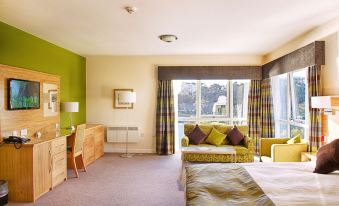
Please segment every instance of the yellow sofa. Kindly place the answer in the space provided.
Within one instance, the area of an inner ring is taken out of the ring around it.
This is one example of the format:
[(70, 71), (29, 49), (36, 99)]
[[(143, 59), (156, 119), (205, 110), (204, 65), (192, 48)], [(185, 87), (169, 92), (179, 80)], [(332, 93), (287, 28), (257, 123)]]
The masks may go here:
[[(218, 147), (231, 147), (235, 148), (237, 157), (236, 156), (237, 162), (253, 162), (254, 154), (254, 148), (252, 139), (248, 137), (248, 126), (236, 126), (245, 136), (245, 138), (242, 145), (238, 145), (234, 146), (228, 143), (226, 138), (223, 143)], [(223, 162), (225, 163), (232, 162), (232, 156), (223, 154), (208, 154), (204, 153), (200, 154), (194, 153), (196, 154), (192, 154), (183, 154), (183, 158), (185, 161), (198, 162)], [(184, 132), (185, 136), (183, 137), (181, 142), (183, 147), (216, 147), (216, 146), (204, 142), (198, 145), (190, 144), (189, 141), (188, 135), (192, 132), (196, 125), (194, 124), (184, 124)], [(229, 125), (223, 124), (215, 124), (217, 125), (210, 124), (206, 125), (202, 124), (197, 126), (207, 135), (210, 133), (213, 127), (222, 133), (226, 134), (234, 127)]]
[(261, 138), (260, 141), (260, 161), (265, 162), (300, 162), (301, 160), (301, 152), (307, 152), (308, 148), (308, 144), (304, 141), (300, 143), (291, 144), (287, 144), (288, 139), (290, 138)]

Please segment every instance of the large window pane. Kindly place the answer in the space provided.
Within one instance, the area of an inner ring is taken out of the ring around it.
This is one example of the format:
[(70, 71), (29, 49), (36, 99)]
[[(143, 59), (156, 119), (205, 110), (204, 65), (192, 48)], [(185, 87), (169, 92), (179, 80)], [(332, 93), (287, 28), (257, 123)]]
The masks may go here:
[(178, 117), (195, 117), (196, 115), (196, 99), (197, 81), (190, 81), (187, 80), (183, 81), (177, 81), (175, 86), (179, 87), (178, 100)]
[(247, 101), (248, 97), (249, 81), (247, 80), (234, 80), (233, 82), (232, 80), (233, 96), (233, 118), (246, 118), (247, 116)]
[(228, 116), (228, 110), (229, 112), (228, 106), (228, 102), (227, 81), (223, 80), (202, 80), (201, 83), (201, 115), (221, 115)]
[(302, 139), (303, 138), (305, 137), (305, 128), (303, 127), (292, 125), (290, 126), (290, 130), (291, 136), (289, 137), (293, 137), (299, 134), (300, 134)]
[(281, 74), (283, 75), (273, 76), (271, 80), (272, 84), (273, 106), (274, 110), (275, 126), (275, 136), (278, 137), (289, 137), (288, 131), (288, 127), (289, 127), (287, 123), (289, 119), (288, 118), (288, 104), (289, 106), (288, 97), (288, 74)]
[(306, 116), (305, 111), (306, 113), (306, 70), (300, 70), (302, 71), (293, 72), (292, 75), (292, 102), (292, 107), (293, 111), (292, 114), (292, 118), (296, 120), (300, 120), (305, 121)]
[(226, 124), (231, 125), (231, 121), (227, 120), (229, 121), (217, 120), (209, 120), (207, 119), (202, 121), (201, 120), (200, 124), (217, 124), (215, 125), (220, 124)]
[(278, 134), (280, 135), (277, 137), (281, 137), (286, 138), (291, 136), (288, 134), (288, 125), (289, 124), (280, 122), (278, 125), (279, 129)]
[(176, 141), (177, 147), (177, 148), (181, 149), (181, 139), (185, 136), (184, 131), (184, 125), (187, 124), (195, 124), (195, 122), (193, 121), (183, 121), (179, 120), (178, 123), (178, 128), (177, 133), (178, 137), (177, 140), (179, 141)]
[(272, 92), (273, 96), (274, 114), (275, 118), (277, 121), (282, 120), (288, 120), (288, 78), (287, 74), (281, 74), (283, 75), (279, 75), (272, 78)]

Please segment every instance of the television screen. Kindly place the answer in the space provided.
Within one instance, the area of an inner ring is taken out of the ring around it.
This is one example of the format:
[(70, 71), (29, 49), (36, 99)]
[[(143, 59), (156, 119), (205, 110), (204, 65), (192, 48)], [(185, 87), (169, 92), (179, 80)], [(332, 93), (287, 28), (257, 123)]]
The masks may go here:
[(9, 79), (8, 82), (8, 109), (10, 110), (31, 109), (39, 109), (40, 107), (40, 84), (39, 82), (31, 81), (16, 79)]

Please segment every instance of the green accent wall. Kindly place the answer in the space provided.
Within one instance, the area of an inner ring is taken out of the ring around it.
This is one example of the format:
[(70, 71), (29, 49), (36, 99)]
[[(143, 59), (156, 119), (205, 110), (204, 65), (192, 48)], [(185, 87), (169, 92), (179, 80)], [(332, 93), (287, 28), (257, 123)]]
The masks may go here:
[[(0, 21), (0, 64), (9, 65), (61, 76), (61, 102), (70, 101), (79, 101), (79, 113), (73, 113), (73, 124), (86, 123), (86, 59), (83, 57), (32, 35)], [(69, 125), (69, 114), (61, 112), (61, 126), (64, 127)]]

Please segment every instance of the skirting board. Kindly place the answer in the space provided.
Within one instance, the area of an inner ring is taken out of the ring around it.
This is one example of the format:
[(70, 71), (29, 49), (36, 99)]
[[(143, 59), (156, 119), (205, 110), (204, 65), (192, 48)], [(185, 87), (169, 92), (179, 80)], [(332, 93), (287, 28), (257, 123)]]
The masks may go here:
[[(126, 151), (125, 148), (119, 148), (105, 147), (104, 150), (105, 153), (124, 153)], [(133, 148), (127, 150), (129, 151), (127, 152), (132, 153), (156, 153), (156, 151), (152, 149), (131, 149)]]

